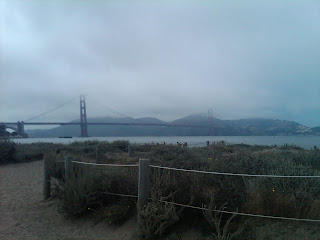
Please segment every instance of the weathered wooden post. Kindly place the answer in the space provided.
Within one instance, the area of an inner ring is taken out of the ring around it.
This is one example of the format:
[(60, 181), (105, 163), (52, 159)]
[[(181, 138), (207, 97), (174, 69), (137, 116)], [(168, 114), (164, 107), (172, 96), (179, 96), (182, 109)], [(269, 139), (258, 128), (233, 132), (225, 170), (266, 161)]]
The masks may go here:
[(65, 156), (64, 160), (65, 168), (65, 178), (67, 179), (71, 176), (72, 170), (72, 158), (69, 156)]
[(207, 146), (209, 146), (210, 142), (208, 141), (206, 141)]
[(132, 157), (132, 147), (129, 143), (128, 148), (128, 156), (131, 157)]
[(150, 167), (149, 169), (150, 160), (148, 159), (139, 159), (139, 173), (138, 192), (138, 210), (139, 210), (144, 206), (147, 204), (149, 196), (149, 177)]
[(98, 163), (99, 162), (98, 159), (98, 146), (96, 146), (96, 150), (95, 154), (96, 162)]
[(149, 169), (150, 160), (148, 159), (139, 159), (139, 170), (138, 189), (138, 197), (137, 208), (138, 212), (137, 217), (138, 215), (137, 222), (137, 230), (140, 231), (141, 227), (140, 212), (143, 207), (147, 205), (149, 196), (149, 177), (150, 167)]
[(43, 199), (45, 200), (49, 198), (50, 197), (51, 183), (51, 177), (49, 171), (49, 165), (47, 157), (44, 157), (43, 162), (44, 181), (43, 192)]

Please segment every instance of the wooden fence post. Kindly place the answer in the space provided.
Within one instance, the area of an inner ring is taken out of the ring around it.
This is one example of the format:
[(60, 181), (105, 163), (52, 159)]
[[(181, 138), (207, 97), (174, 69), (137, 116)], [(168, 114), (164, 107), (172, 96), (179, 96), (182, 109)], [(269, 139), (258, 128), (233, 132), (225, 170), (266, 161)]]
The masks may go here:
[(137, 217), (137, 229), (139, 233), (141, 229), (141, 224), (140, 213), (141, 209), (146, 205), (147, 205), (149, 196), (149, 177), (150, 167), (149, 169), (150, 160), (148, 159), (139, 159), (139, 170), (138, 189), (138, 197), (137, 208), (138, 212)]
[(147, 204), (149, 196), (149, 177), (150, 167), (149, 169), (150, 160), (148, 159), (139, 159), (139, 173), (138, 192), (138, 211), (144, 206)]
[(99, 163), (98, 158), (98, 146), (96, 146), (96, 147), (95, 151), (96, 149), (95, 154), (96, 162)]
[(65, 166), (65, 178), (67, 179), (71, 176), (72, 170), (72, 162), (71, 164), (72, 158), (69, 156), (65, 156), (64, 160)]
[(45, 157), (44, 156), (43, 163), (44, 180), (43, 193), (43, 199), (45, 200), (49, 198), (50, 197), (51, 183), (51, 177), (49, 172), (49, 168), (48, 159)]
[(132, 147), (129, 143), (128, 148), (128, 156), (131, 157), (132, 157)]

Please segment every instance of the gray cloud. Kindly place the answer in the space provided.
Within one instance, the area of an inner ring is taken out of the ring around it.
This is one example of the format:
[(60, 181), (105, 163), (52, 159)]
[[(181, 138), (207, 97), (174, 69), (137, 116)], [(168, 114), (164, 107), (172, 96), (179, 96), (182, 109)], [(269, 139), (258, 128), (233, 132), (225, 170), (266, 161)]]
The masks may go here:
[(88, 112), (93, 116), (103, 115), (100, 108), (89, 103), (91, 97), (108, 106), (133, 117), (152, 116), (167, 120), (198, 112), (206, 112), (208, 108), (213, 108), (215, 115), (224, 119), (252, 117), (267, 117), (294, 120), (310, 126), (320, 125), (320, 45), (320, 4), (316, 1), (291, 2), (287, 1), (258, 1), (254, 3), (247, 1), (227, 3), (210, 1), (204, 1), (200, 3), (125, 3), (81, 2), (55, 3), (1, 1), (0, 5), (1, 17), (0, 54), (1, 80), (0, 115), (3, 121), (26, 119), (81, 93), (88, 95)]

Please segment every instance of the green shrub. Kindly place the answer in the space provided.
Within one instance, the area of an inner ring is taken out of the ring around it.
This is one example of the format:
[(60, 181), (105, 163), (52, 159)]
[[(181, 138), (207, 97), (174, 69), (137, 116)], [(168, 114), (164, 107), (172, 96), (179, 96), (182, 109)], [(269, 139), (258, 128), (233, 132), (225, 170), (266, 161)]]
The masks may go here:
[(199, 169), (200, 165), (200, 160), (199, 155), (196, 154), (196, 152), (189, 148), (176, 146), (172, 145), (154, 145), (149, 153), (149, 157), (153, 163), (158, 164), (165, 164), (166, 166), (173, 167), (181, 168), (183, 165), (183, 168), (194, 169)]
[(130, 215), (130, 214), (135, 206), (135, 202), (131, 200), (125, 198), (121, 198), (118, 202), (102, 208), (103, 212), (103, 218), (105, 218), (108, 223), (120, 225), (127, 220)]
[(59, 182), (59, 186), (57, 186), (57, 192), (58, 196), (61, 200), (59, 204), (59, 211), (69, 216), (73, 216), (75, 217), (80, 216), (87, 212), (91, 208), (93, 208), (99, 204), (100, 193), (98, 181), (99, 181), (98, 177), (83, 170), (82, 168), (78, 167), (73, 173), (66, 181), (60, 180)]
[(113, 141), (111, 144), (111, 146), (115, 147), (115, 148), (120, 150), (123, 151), (127, 151), (128, 145), (129, 145), (129, 141), (123, 140), (116, 140), (118, 141)]
[(176, 202), (176, 199), (180, 199), (179, 203), (191, 204), (193, 202), (193, 198), (190, 195), (185, 197), (189, 198), (189, 202), (181, 202), (181, 200), (185, 198), (180, 196), (184, 193), (176, 186), (174, 192), (169, 192), (172, 188), (169, 184), (171, 176), (168, 172), (164, 172), (160, 170), (155, 170), (151, 176), (151, 185), (150, 194), (151, 200), (144, 208), (140, 210), (139, 215), (140, 226), (139, 233), (141, 238), (146, 239), (153, 239), (154, 237), (161, 236), (165, 233), (167, 229), (177, 222), (179, 221), (182, 212), (185, 208), (178, 207), (167, 202)]
[[(181, 219), (191, 213), (190, 209), (183, 210), (170, 204), (164, 204), (157, 200), (162, 200), (201, 207), (204, 203), (208, 203), (213, 196), (213, 206), (223, 206), (229, 211), (236, 211), (257, 214), (317, 219), (319, 210), (320, 183), (319, 179), (263, 178), (228, 176), (176, 171), (152, 168), (150, 174), (151, 195), (153, 199), (141, 212), (141, 219), (143, 228), (140, 233), (143, 238), (150, 239), (162, 235), (170, 230), (170, 227), (181, 221)], [(210, 171), (237, 173), (281, 175), (320, 175), (319, 163), (320, 155), (320, 150), (305, 150), (290, 146), (283, 149), (265, 146), (232, 145), (224, 143), (217, 143), (207, 147), (195, 148), (187, 148), (170, 145), (148, 145), (147, 149), (139, 146), (135, 149), (136, 158), (126, 158), (127, 155), (122, 152), (128, 143), (91, 142), (86, 153), (79, 151), (79, 154), (69, 146), (66, 146), (63, 154), (52, 153), (51, 159), (57, 159), (67, 154), (80, 161), (95, 161), (91, 155), (92, 152), (89, 147), (95, 148), (95, 144), (99, 144), (99, 155), (103, 161), (118, 163), (135, 163), (139, 156), (150, 159), (153, 165)], [(71, 216), (80, 216), (88, 212), (93, 212), (110, 223), (120, 224), (129, 217), (135, 202), (123, 197), (109, 195), (105, 193), (115, 193), (137, 195), (138, 168), (111, 168), (87, 166), (77, 169), (74, 178), (65, 182), (64, 177), (64, 165), (55, 163), (53, 167), (53, 176), (60, 178), (60, 185), (61, 210)], [(196, 212), (192, 210), (192, 215), (196, 214), (198, 221), (206, 221), (200, 210)], [(236, 230), (238, 221), (231, 220), (229, 230)], [(228, 219), (224, 214), (221, 221), (222, 229)]]
[[(60, 200), (59, 207), (60, 212), (72, 217), (78, 217), (87, 213), (94, 212), (102, 218), (100, 219), (107, 218), (108, 222), (116, 223), (120, 223), (125, 217), (128, 212), (135, 204), (135, 200), (127, 200), (123, 202), (120, 197), (107, 194), (108, 193), (119, 193), (124, 194), (137, 195), (137, 185), (138, 173), (137, 169), (113, 168), (104, 168), (87, 165), (72, 164), (73, 166), (72, 175), (66, 180), (64, 176), (65, 169), (60, 154), (49, 153), (44, 156), (50, 160), (49, 163), (50, 175), (59, 180), (56, 184), (55, 191)], [(80, 156), (72, 156), (75, 161), (85, 162), (89, 160)]]
[(15, 154), (16, 152), (16, 144), (13, 142), (6, 140), (0, 140), (0, 163), (9, 163), (16, 162)]
[[(182, 210), (181, 208), (178, 212), (177, 207), (169, 203), (163, 203), (157, 200), (152, 200), (140, 211), (139, 216), (140, 225), (139, 232), (141, 239), (153, 239), (158, 236), (162, 236), (165, 232), (167, 228), (171, 226), (179, 220), (179, 216)], [(159, 200), (164, 200), (167, 198), (162, 198)]]
[(165, 239), (166, 240), (181, 240), (181, 234), (177, 233), (172, 233), (168, 235)]
[(227, 214), (220, 212), (225, 210), (225, 208), (223, 204), (219, 209), (214, 208), (213, 210), (213, 200), (212, 198), (210, 205), (209, 203), (209, 207), (204, 206), (203, 214), (205, 218), (211, 227), (213, 231), (212, 235), (213, 239), (218, 240), (231, 240), (236, 238), (245, 230), (246, 226), (246, 222), (243, 221), (238, 223), (232, 220), (238, 215), (234, 214)]

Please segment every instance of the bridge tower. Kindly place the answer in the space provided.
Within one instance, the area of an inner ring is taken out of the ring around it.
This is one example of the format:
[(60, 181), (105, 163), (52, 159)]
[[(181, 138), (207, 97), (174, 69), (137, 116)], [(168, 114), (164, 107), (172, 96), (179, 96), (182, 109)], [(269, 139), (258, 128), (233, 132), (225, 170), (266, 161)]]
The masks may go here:
[(208, 116), (209, 132), (209, 136), (214, 136), (213, 120), (212, 111), (212, 109), (208, 109)]
[(80, 95), (80, 121), (81, 133), (81, 137), (88, 137), (87, 126), (87, 121), (86, 108), (85, 97), (84, 95)]

